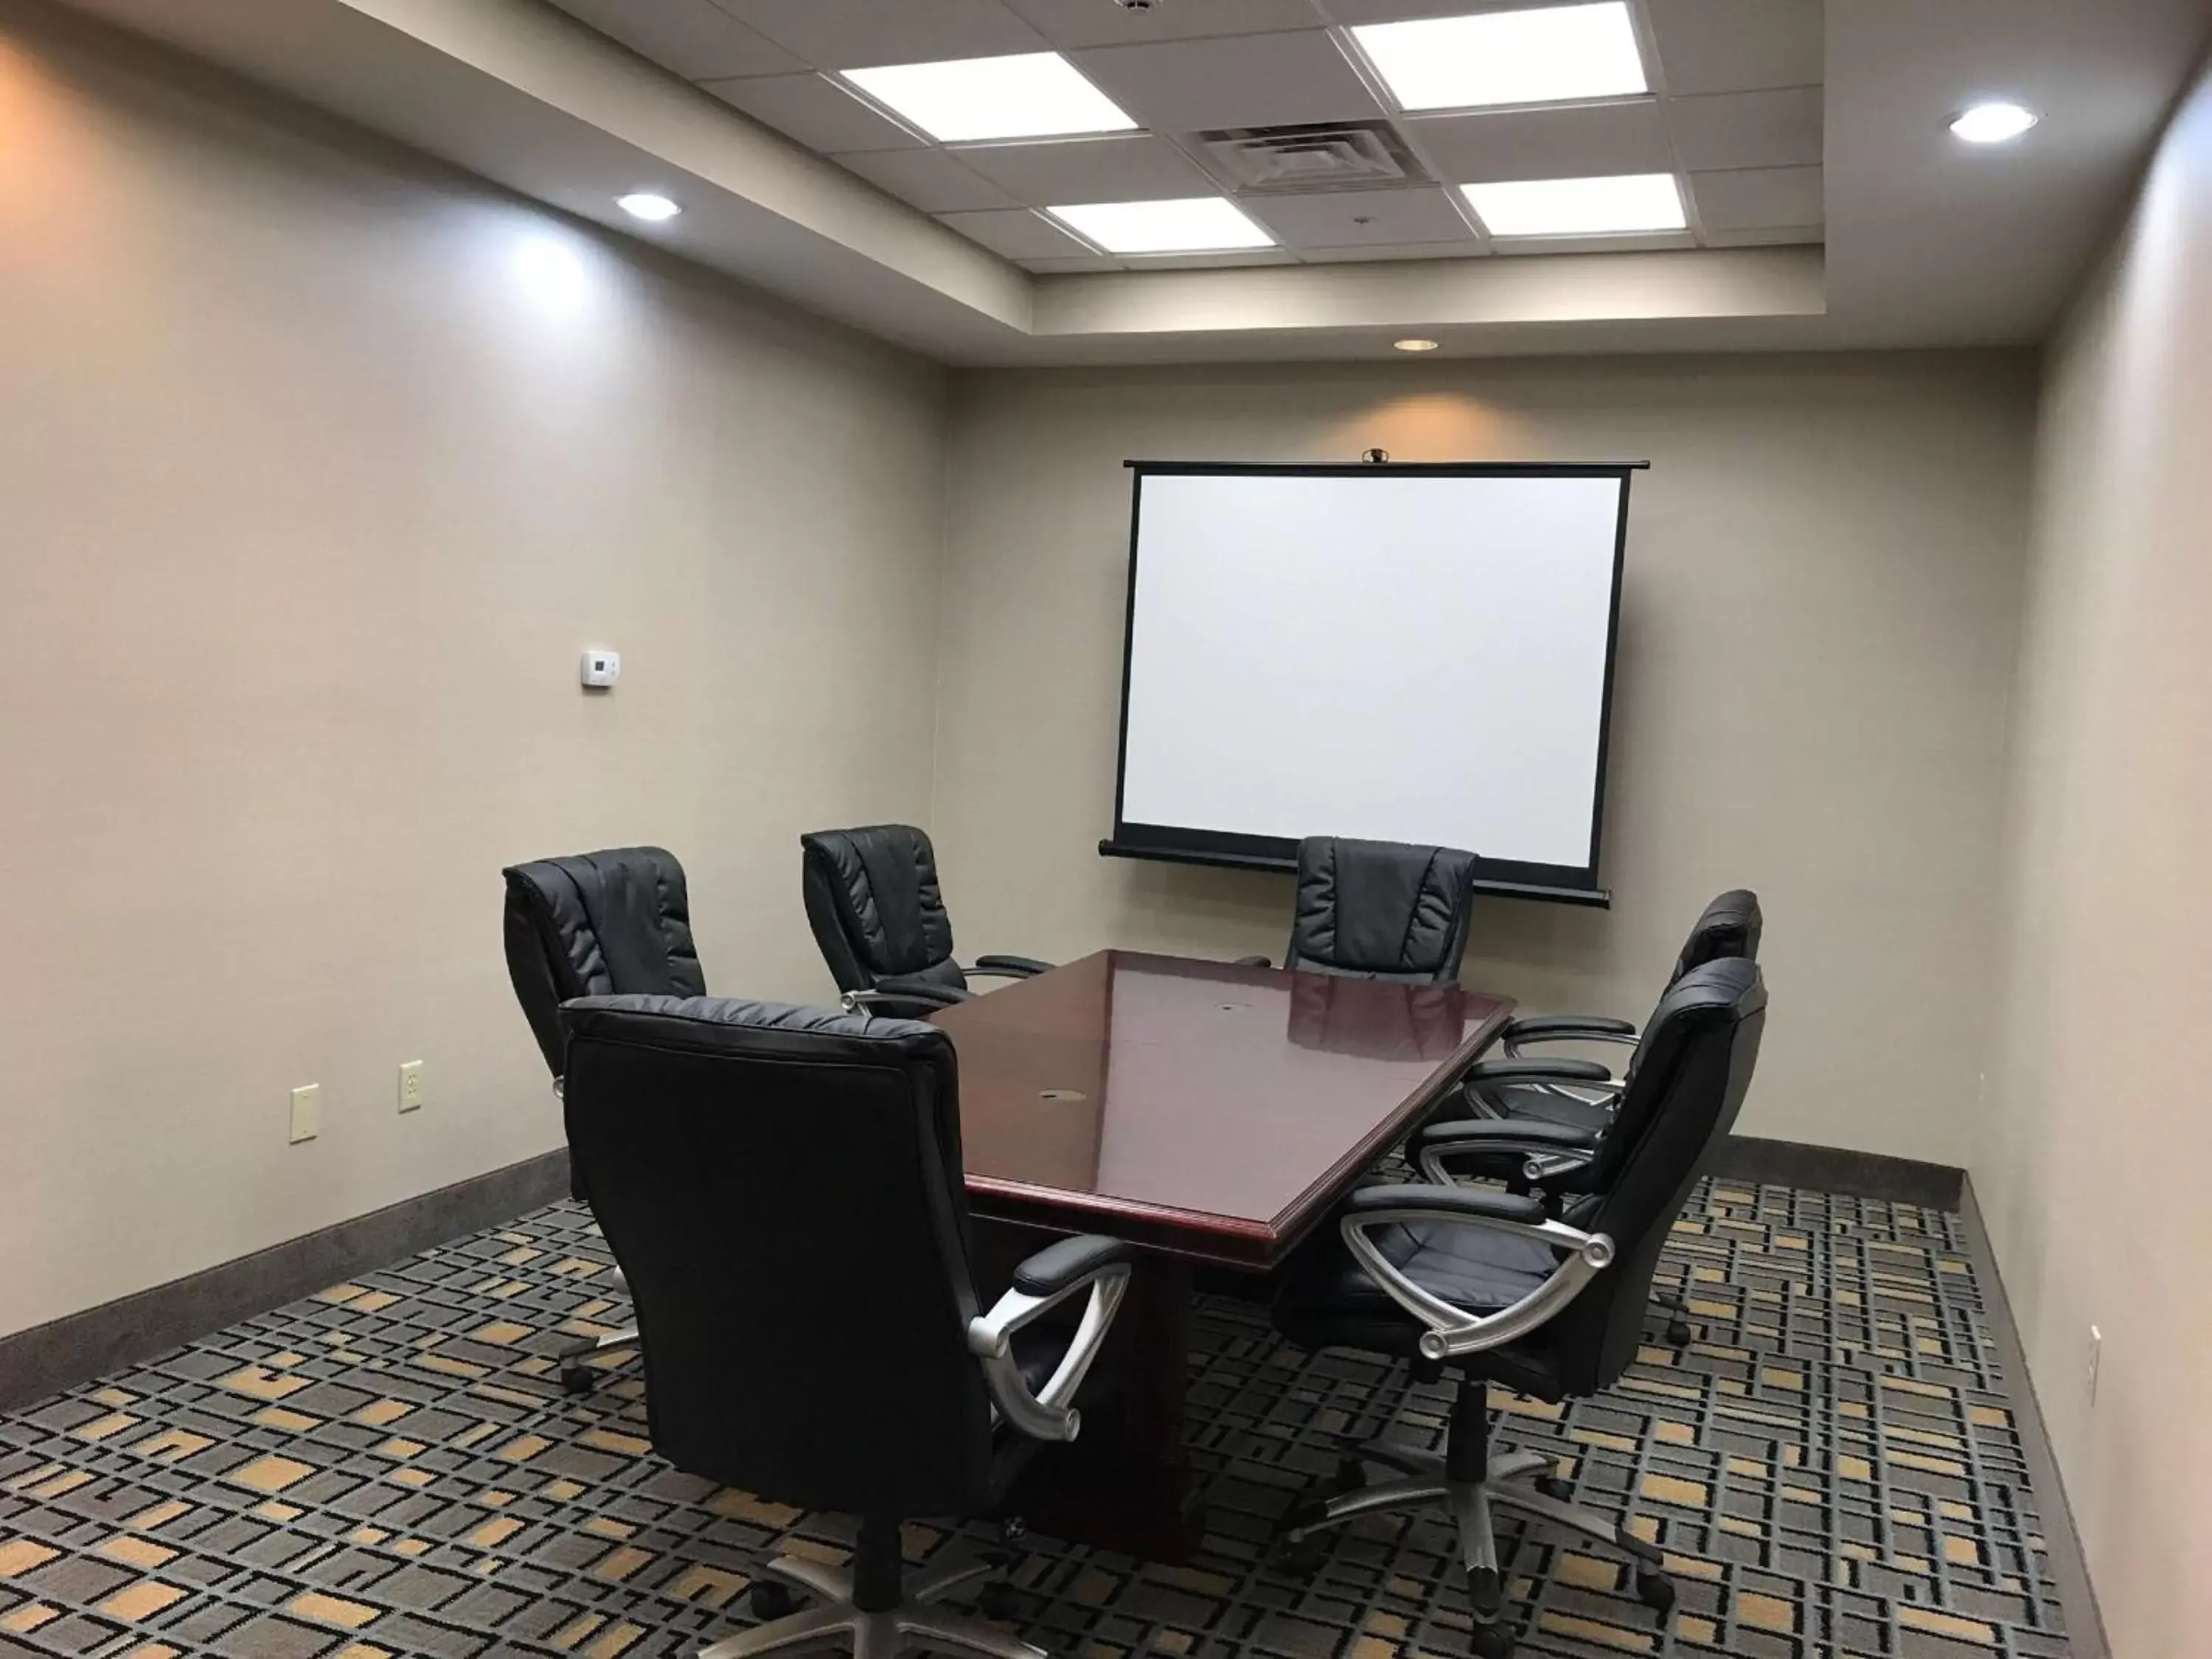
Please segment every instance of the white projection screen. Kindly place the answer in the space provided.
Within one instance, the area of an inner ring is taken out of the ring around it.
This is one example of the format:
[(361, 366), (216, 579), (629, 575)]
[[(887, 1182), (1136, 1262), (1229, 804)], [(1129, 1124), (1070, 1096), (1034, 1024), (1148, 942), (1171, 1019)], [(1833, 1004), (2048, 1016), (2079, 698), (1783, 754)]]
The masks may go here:
[(1603, 903), (1596, 866), (1630, 465), (1297, 465), (1134, 462), (1130, 584), (1115, 826), (1102, 853), (1208, 863), (1287, 868), (1303, 836), (1325, 834), (1459, 847), (1477, 854), (1486, 889)]

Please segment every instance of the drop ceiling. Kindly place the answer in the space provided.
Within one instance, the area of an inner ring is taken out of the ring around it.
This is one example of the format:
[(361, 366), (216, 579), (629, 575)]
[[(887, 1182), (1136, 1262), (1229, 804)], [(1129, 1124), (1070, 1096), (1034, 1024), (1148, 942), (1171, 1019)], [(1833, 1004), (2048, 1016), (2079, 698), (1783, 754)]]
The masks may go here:
[[(1134, 12), (1111, 0), (192, 0), (67, 1), (442, 158), (611, 234), (632, 236), (947, 362), (973, 364), (1375, 358), (1407, 333), (1439, 340), (1439, 354), (1811, 349), (2022, 343), (2044, 338), (2118, 222), (2169, 107), (2200, 64), (2212, 3), (2196, 0), (1630, 0), (1650, 94), (1559, 106), (1412, 114), (1395, 110), (1352, 46), (1348, 30), (1368, 23), (1515, 9), (1495, 0), (1161, 0)], [(933, 143), (837, 84), (840, 69), (1057, 51), (1141, 125), (1124, 136), (981, 145)], [(1452, 185), (1626, 172), (1668, 172), (1683, 180), (1689, 228), (1662, 236), (1504, 242), (1487, 238)], [(1278, 241), (1246, 253), (1106, 258), (1036, 210), (1060, 204), (1227, 194)], [(2014, 97), (2045, 117), (2018, 145), (1974, 151), (1945, 131), (1960, 107), (1988, 96)], [(681, 216), (647, 227), (622, 215), (614, 198), (644, 188), (680, 201)], [(1297, 167), (1326, 161), (1332, 188), (1309, 188)]]
[[(1103, 0), (549, 0), (578, 20), (1024, 268), (1038, 274), (1397, 259), (1466, 258), (1492, 253), (1814, 244), (1823, 240), (1821, 0), (1762, 0), (1717, 10), (1711, 0), (1630, 0), (1651, 95), (1560, 106), (1403, 114), (1358, 50), (1352, 26), (1482, 9), (1477, 0), (1160, 0), (1137, 10)], [(1093, 138), (939, 145), (866, 100), (838, 78), (840, 71), (932, 59), (1058, 52), (1141, 126), (1140, 131)], [(1682, 179), (1687, 230), (1612, 240), (1490, 238), (1450, 187), (1468, 183), (1656, 173)], [(1053, 205), (1231, 195), (1279, 246), (1235, 253), (1112, 258), (1087, 245), (1043, 212)]]

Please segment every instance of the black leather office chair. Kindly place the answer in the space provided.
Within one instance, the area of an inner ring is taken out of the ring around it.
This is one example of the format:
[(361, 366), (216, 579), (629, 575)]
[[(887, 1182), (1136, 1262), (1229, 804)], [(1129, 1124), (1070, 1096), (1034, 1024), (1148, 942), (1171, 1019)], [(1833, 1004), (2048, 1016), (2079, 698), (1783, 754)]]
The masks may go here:
[[(1508, 1057), (1472, 1066), (1462, 1090), (1468, 1115), (1474, 1118), (1562, 1126), (1584, 1133), (1602, 1135), (1612, 1123), (1623, 1081), (1591, 1060), (1529, 1060), (1521, 1052), (1526, 1047), (1559, 1042), (1600, 1042), (1638, 1046), (1640, 1037), (1633, 1023), (1610, 1018), (1568, 1015), (1540, 1017), (1512, 1022), (1503, 1034)], [(1407, 1152), (1432, 1180), (1469, 1175), (1506, 1181), (1510, 1190), (1529, 1191), (1528, 1173), (1548, 1171), (1545, 1190), (1555, 1193), (1588, 1192), (1586, 1160), (1569, 1152), (1526, 1164), (1516, 1156), (1491, 1157), (1480, 1137), (1449, 1133), (1454, 1119), (1441, 1118), (1416, 1133)], [(1756, 894), (1733, 889), (1709, 902), (1685, 942), (1668, 981), (1670, 988), (1697, 966), (1733, 957), (1755, 961), (1764, 923)], [(1680, 1349), (1694, 1340), (1680, 1295), (1662, 1287), (1653, 1297), (1667, 1342)]]
[(887, 1015), (919, 1017), (969, 997), (969, 976), (1026, 977), (1048, 970), (1052, 963), (1021, 956), (985, 955), (964, 969), (954, 958), (951, 927), (942, 898), (932, 843), (925, 832), (910, 825), (888, 824), (802, 834), (804, 898), (810, 925), (848, 1009), (864, 1006)]
[[(1474, 854), (1451, 848), (1315, 836), (1299, 842), (1291, 935), (1283, 966), (1297, 971), (1419, 983), (1449, 984), (1457, 980), (1468, 939), (1475, 864)], [(1248, 965), (1269, 965), (1264, 956), (1239, 959)]]
[[(1618, 1086), (1618, 1079), (1602, 1078), (1593, 1084), (1584, 1065), (1568, 1068), (1583, 1075), (1548, 1080), (1498, 1081), (1496, 1072), (1470, 1073), (1470, 1099), (1477, 1111), (1496, 1116), (1528, 1116), (1599, 1127), (1611, 1114), (1610, 1100), (1585, 1097), (1594, 1090), (1601, 1096)], [(1757, 960), (1764, 920), (1757, 894), (1740, 888), (1719, 895), (1705, 908), (1685, 941), (1667, 981), (1670, 987), (1692, 969), (1711, 961), (1736, 957)], [(1525, 1018), (1510, 1022), (1500, 1036), (1506, 1065), (1526, 1059), (1525, 1049), (1548, 1043), (1575, 1042), (1613, 1043), (1634, 1048), (1639, 1034), (1633, 1022), (1604, 1017), (1569, 1014)]]
[[(912, 1645), (1000, 1659), (1043, 1659), (1038, 1650), (988, 1625), (930, 1604), (993, 1569), (988, 1562), (945, 1569), (902, 1585), (898, 1525), (902, 1518), (988, 1513), (1030, 1449), (1077, 1436), (1076, 1399), (1126, 1289), (1131, 1253), (1120, 1240), (1063, 1238), (1024, 1261), (994, 1307), (980, 1311), (968, 1254), (956, 1054), (945, 1032), (919, 1023), (730, 1000), (596, 996), (565, 1004), (567, 1130), (605, 1237), (629, 1279), (641, 1332), (651, 1435), (657, 1451), (679, 1468), (783, 1504), (857, 1513), (862, 1519), (849, 1571), (795, 1556), (767, 1562), (752, 1607), (770, 1622), (706, 1648), (700, 1659), (739, 1659), (848, 1638), (859, 1659), (888, 1659)], [(1038, 1316), (1080, 1295), (1087, 1301), (1073, 1328), (1036, 1325)], [(790, 1588), (822, 1599), (794, 1613)]]
[[(504, 941), (510, 980), (560, 1093), (564, 1069), (559, 1005), (570, 998), (623, 992), (691, 996), (705, 994), (704, 978), (692, 943), (684, 872), (673, 854), (659, 848), (634, 846), (520, 864), (505, 869)], [(622, 1329), (572, 1348), (563, 1355), (562, 1385), (572, 1393), (588, 1392), (597, 1374), (587, 1360), (635, 1345), (635, 1329)], [(571, 1190), (579, 1198), (588, 1198), (572, 1156)]]
[(1275, 1300), (1275, 1324), (1288, 1339), (1309, 1348), (1346, 1347), (1456, 1372), (1459, 1383), (1442, 1455), (1380, 1441), (1353, 1449), (1346, 1474), (1360, 1480), (1368, 1463), (1399, 1471), (1404, 1478), (1370, 1486), (1340, 1479), (1336, 1491), (1293, 1510), (1284, 1534), (1294, 1554), (1312, 1553), (1316, 1534), (1363, 1515), (1440, 1504), (1454, 1515), (1474, 1620), (1472, 1648), (1480, 1659), (1501, 1659), (1514, 1645), (1498, 1566), (1491, 1512), (1502, 1507), (1614, 1547), (1634, 1562), (1638, 1595), (1664, 1615), (1675, 1595), (1660, 1551), (1606, 1516), (1575, 1504), (1552, 1459), (1533, 1452), (1493, 1453), (1486, 1390), (1492, 1383), (1552, 1403), (1609, 1389), (1636, 1355), (1655, 1264), (1711, 1147), (1732, 1127), (1753, 1072), (1766, 999), (1758, 965), (1737, 957), (1691, 969), (1664, 995), (1649, 1024), (1611, 1133), (1601, 1138), (1555, 1125), (1472, 1125), (1498, 1141), (1517, 1133), (1534, 1151), (1557, 1150), (1574, 1136), (1590, 1161), (1591, 1190), (1550, 1213), (1541, 1197), (1443, 1184), (1401, 1184), (1357, 1188), (1340, 1212), (1340, 1241), (1299, 1258)]

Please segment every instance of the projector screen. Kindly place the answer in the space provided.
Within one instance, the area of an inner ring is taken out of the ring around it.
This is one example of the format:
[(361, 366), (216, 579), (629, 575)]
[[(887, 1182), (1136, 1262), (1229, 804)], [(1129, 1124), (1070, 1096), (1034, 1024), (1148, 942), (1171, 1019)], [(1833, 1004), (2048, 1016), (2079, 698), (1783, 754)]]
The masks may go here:
[(1459, 847), (1478, 855), (1481, 883), (1490, 890), (1601, 903), (1597, 850), (1630, 465), (1296, 465), (1133, 462), (1134, 491), (1116, 823), (1101, 852), (1195, 862), (1288, 867), (1301, 836), (1324, 834)]

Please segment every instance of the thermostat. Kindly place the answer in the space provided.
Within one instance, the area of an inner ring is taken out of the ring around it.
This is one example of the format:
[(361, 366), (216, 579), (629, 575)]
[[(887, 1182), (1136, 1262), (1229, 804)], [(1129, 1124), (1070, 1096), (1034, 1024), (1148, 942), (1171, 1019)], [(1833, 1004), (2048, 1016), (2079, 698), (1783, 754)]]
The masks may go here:
[(587, 649), (582, 653), (580, 678), (583, 686), (591, 689), (606, 689), (613, 687), (619, 678), (621, 662), (619, 653), (611, 650)]

